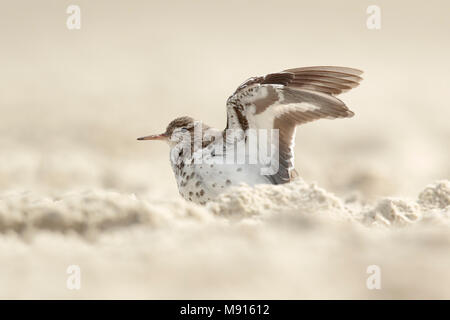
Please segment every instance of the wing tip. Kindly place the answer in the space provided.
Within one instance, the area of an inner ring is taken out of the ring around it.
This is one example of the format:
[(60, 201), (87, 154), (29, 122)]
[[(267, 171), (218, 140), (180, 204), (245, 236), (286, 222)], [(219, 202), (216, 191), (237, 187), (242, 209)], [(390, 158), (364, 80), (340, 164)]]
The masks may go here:
[(346, 73), (352, 75), (358, 76), (363, 75), (364, 71), (358, 68), (347, 67), (335, 66), (309, 66), (311, 67), (306, 67), (292, 68), (281, 71), (284, 72), (289, 72), (310, 71), (314, 71), (312, 70), (321, 71), (338, 72), (342, 73)]

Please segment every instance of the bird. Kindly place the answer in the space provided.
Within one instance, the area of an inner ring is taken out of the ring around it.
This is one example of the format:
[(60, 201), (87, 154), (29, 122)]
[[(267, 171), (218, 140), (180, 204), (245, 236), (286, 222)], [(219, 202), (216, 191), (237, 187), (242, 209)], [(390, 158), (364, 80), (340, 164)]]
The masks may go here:
[(188, 116), (179, 117), (171, 121), (163, 133), (141, 137), (137, 140), (158, 140), (168, 142), (170, 149), (170, 160), (180, 194), (184, 199), (203, 205), (213, 200), (231, 187), (244, 183), (251, 186), (259, 184), (286, 184), (300, 177), (294, 166), (294, 153), (296, 126), (320, 119), (350, 118), (355, 114), (336, 96), (358, 86), (361, 80), (363, 71), (353, 68), (333, 66), (316, 66), (295, 68), (260, 76), (252, 77), (243, 82), (227, 100), (226, 105), (227, 117), (226, 128), (222, 130), (211, 127)]

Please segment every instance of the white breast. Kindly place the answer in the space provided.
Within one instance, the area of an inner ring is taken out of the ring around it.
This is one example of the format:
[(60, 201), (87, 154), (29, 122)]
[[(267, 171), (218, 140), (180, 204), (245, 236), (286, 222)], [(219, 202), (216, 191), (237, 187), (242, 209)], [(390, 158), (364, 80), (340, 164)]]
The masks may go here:
[[(221, 154), (213, 154), (214, 146), (212, 143), (209, 148), (205, 148), (194, 153), (190, 159), (184, 159), (184, 164), (180, 167), (179, 162), (173, 162), (172, 167), (174, 171), (180, 194), (187, 200), (203, 204), (213, 199), (228, 188), (243, 183), (251, 185), (266, 183), (270, 183), (267, 177), (261, 174), (261, 166), (257, 164), (248, 164), (248, 159), (244, 159), (243, 163), (227, 163)], [(181, 159), (174, 159), (179, 161)]]

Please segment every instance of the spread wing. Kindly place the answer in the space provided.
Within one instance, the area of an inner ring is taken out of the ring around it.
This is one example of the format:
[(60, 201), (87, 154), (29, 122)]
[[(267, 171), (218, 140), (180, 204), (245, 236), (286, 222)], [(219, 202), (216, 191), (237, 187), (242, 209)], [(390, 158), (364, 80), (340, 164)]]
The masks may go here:
[(334, 96), (358, 86), (361, 79), (362, 71), (353, 68), (323, 66), (290, 69), (260, 77), (254, 77), (249, 79), (237, 88), (233, 95), (227, 101), (227, 129), (278, 129), (279, 133), (279, 173), (269, 177), (274, 184), (288, 183), (295, 174), (294, 159), (295, 128), (298, 125), (322, 118), (330, 119), (351, 117), (355, 114), (348, 109), (344, 103)]

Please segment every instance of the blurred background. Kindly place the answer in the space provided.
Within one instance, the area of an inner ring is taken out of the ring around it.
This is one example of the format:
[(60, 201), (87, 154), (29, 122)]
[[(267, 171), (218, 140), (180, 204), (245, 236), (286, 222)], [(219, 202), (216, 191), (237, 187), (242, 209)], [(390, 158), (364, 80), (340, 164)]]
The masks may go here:
[[(424, 184), (438, 178), (448, 177), (450, 169), (449, 83), (450, 62), (448, 2), (435, 0), (419, 5), (406, 1), (376, 1), (381, 9), (381, 30), (369, 30), (366, 26), (368, 2), (356, 0), (337, 3), (330, 1), (281, 1), (275, 4), (271, 1), (131, 1), (4, 1), (0, 32), (3, 48), (0, 52), (1, 115), (0, 122), (0, 189), (69, 189), (92, 186), (131, 192), (149, 192), (163, 195), (178, 196), (168, 159), (168, 146), (158, 143), (136, 143), (135, 137), (162, 131), (172, 119), (181, 115), (190, 115), (215, 127), (224, 128), (226, 120), (225, 101), (240, 83), (249, 77), (301, 66), (334, 65), (359, 68), (365, 71), (362, 85), (341, 97), (357, 115), (352, 119), (336, 121), (323, 120), (303, 126), (297, 131), (296, 166), (306, 180), (315, 181), (334, 192), (359, 191), (370, 196), (417, 193)], [(68, 30), (66, 8), (71, 4), (79, 5), (81, 10), (81, 30)]]
[[(302, 177), (340, 196), (357, 194), (368, 202), (385, 195), (415, 197), (427, 183), (450, 177), (449, 75), (450, 71), (449, 15), (450, 3), (443, 0), (421, 2), (380, 0), (316, 1), (208, 1), (204, 0), (180, 1), (43, 0), (39, 1), (3, 0), (0, 16), (0, 193), (29, 192), (50, 196), (87, 189), (108, 190), (153, 199), (180, 200), (169, 162), (169, 148), (163, 143), (137, 143), (138, 136), (162, 132), (173, 118), (186, 114), (222, 129), (226, 122), (225, 99), (248, 77), (301, 66), (332, 65), (359, 68), (365, 71), (361, 86), (339, 97), (356, 113), (354, 118), (342, 120), (322, 120), (297, 128), (295, 165)], [(373, 4), (381, 7), (381, 30), (369, 30), (366, 25), (368, 6)], [(78, 5), (81, 10), (81, 30), (68, 30), (66, 9), (69, 5)], [(14, 292), (18, 297), (25, 291)]]

